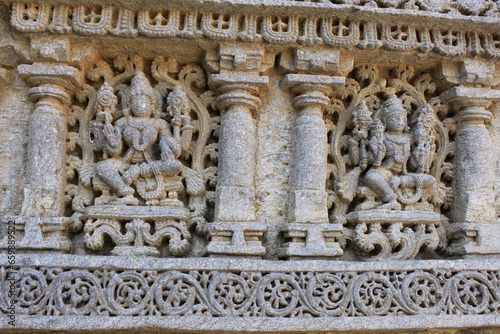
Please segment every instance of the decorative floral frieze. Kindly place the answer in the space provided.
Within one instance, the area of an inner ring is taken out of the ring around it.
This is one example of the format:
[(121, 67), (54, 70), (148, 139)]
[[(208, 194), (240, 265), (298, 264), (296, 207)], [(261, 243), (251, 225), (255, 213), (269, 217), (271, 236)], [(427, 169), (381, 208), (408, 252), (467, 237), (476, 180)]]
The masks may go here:
[[(395, 51), (414, 51), (427, 52), (432, 50), (444, 56), (454, 57), (462, 55), (483, 55), (496, 59), (500, 58), (500, 34), (470, 29), (451, 30), (438, 27), (431, 29), (425, 26), (410, 24), (403, 17), (400, 23), (385, 23), (360, 19), (354, 20), (345, 19), (339, 14), (324, 16), (279, 15), (231, 14), (212, 12), (192, 12), (181, 9), (169, 8), (162, 10), (141, 9), (137, 13), (127, 9), (110, 6), (89, 7), (80, 4), (73, 7), (14, 3), (12, 7), (11, 22), (15, 29), (22, 32), (38, 32), (49, 31), (57, 33), (66, 33), (70, 31), (84, 35), (102, 35), (109, 34), (126, 37), (134, 37), (138, 34), (147, 37), (179, 37), (191, 39), (203, 36), (210, 39), (219, 40), (264, 41), (275, 44), (292, 44), (296, 42), (307, 45), (325, 44), (332, 46), (355, 47), (366, 49), (384, 48)], [(481, 14), (492, 13), (498, 14), (498, 10), (492, 11), (498, 5), (487, 1), (489, 10), (477, 10), (483, 5), (471, 0), (456, 0), (445, 5), (451, 8), (462, 8), (464, 12)], [(420, 7), (439, 12), (447, 11), (425, 4), (427, 1), (417, 1)], [(392, 7), (388, 1), (379, 1), (387, 4)]]
[[(43, 266), (27, 266), (11, 271), (5, 265), (1, 267), (0, 306), (1, 313), (9, 313), (8, 307), (13, 303), (17, 315), (30, 315), (49, 318), (66, 315), (137, 316), (181, 316), (197, 315), (217, 317), (266, 317), (289, 318), (324, 317), (343, 317), (348, 318), (408, 316), (498, 314), (500, 305), (500, 272), (495, 270), (457, 270), (437, 260), (433, 269), (413, 269), (406, 264), (403, 269), (368, 269), (304, 271), (296, 270), (287, 271), (257, 270), (259, 264), (254, 264), (251, 270), (183, 270), (154, 268), (138, 270), (122, 268), (110, 263), (99, 269), (74, 269), (55, 265)], [(268, 267), (264, 260), (261, 265)], [(175, 268), (173, 263), (167, 267)]]

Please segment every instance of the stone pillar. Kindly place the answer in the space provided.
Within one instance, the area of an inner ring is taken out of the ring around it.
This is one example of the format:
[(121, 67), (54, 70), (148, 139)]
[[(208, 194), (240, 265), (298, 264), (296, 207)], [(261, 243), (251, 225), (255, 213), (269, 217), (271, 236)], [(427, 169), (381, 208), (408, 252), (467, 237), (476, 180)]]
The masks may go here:
[(342, 232), (342, 226), (338, 224), (330, 224), (328, 215), (326, 186), (328, 145), (327, 132), (323, 116), (324, 109), (330, 104), (329, 95), (334, 87), (344, 85), (345, 77), (325, 75), (339, 73), (339, 54), (333, 52), (309, 51), (297, 50), (293, 55), (294, 61), (288, 61), (299, 74), (287, 74), (282, 83), (282, 87), (289, 90), (296, 95), (292, 102), (297, 114), (293, 131), (293, 151), (288, 215), (289, 223), (282, 228), (285, 239), (289, 241), (280, 250), (280, 257), (336, 257), (342, 255), (342, 250), (336, 240)]
[(254, 49), (230, 47), (220, 47), (220, 73), (211, 75), (209, 83), (210, 87), (215, 90), (218, 96), (214, 101), (221, 113), (221, 126), (219, 134), (219, 150), (218, 179), (216, 192), (215, 215), (215, 222), (209, 224), (209, 232), (210, 242), (206, 249), (211, 256), (261, 256), (265, 254), (265, 249), (262, 245), (261, 239), (267, 228), (264, 223), (255, 221), (255, 192), (254, 185), (256, 142), (256, 127), (253, 114), (260, 108), (259, 91), (268, 86), (268, 77), (259, 75), (248, 61), (257, 59), (260, 64), (261, 49)]
[[(28, 154), (28, 163), (26, 172), (27, 184), (24, 190), (24, 199), (20, 217), (5, 217), (4, 220), (14, 221), (17, 229), (24, 236), (17, 245), (17, 249), (65, 251), (69, 250), (70, 243), (64, 234), (68, 220), (63, 217), (64, 209), (66, 125), (66, 113), (71, 101), (71, 94), (78, 86), (81, 79), (81, 74), (75, 67), (60, 65), (33, 64), (35, 65), (18, 65), (18, 72), (31, 88), (28, 91), (29, 99), (37, 103), (30, 119)], [(4, 245), (0, 244), (2, 249)]]
[(475, 256), (500, 253), (500, 223), (498, 223), (495, 207), (495, 194), (494, 190), (495, 176), (494, 148), (491, 134), (487, 126), (491, 121), (493, 114), (486, 109), (494, 102), (500, 101), (500, 91), (483, 88), (461, 87), (453, 87), (442, 95), (445, 101), (449, 102), (452, 109), (456, 111), (457, 128), (455, 137), (456, 149), (454, 165), (455, 165), (455, 178), (454, 201), (452, 218), (453, 222), (450, 226), (448, 233), (452, 240), (450, 250), (452, 254), (464, 256)]

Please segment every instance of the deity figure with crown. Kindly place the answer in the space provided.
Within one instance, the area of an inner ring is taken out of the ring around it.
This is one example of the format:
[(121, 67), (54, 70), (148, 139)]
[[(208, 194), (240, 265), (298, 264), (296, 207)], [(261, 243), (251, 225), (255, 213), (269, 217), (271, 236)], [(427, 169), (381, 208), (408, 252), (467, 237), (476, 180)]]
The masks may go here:
[(354, 130), (349, 142), (350, 148), (350, 160), (354, 167), (339, 183), (340, 194), (354, 202), (353, 211), (346, 216), (348, 222), (353, 225), (351, 238), (361, 257), (372, 259), (392, 258), (397, 259), (405, 259), (414, 258), (423, 245), (434, 250), (439, 242), (436, 227), (442, 217), (429, 200), (433, 195), (436, 179), (430, 172), (436, 153), (435, 123), (436, 117), (433, 108), (428, 104), (422, 105), (408, 117), (408, 113), (398, 97), (392, 93), (374, 113), (368, 109), (366, 102), (362, 101), (354, 112), (353, 118)]
[[(97, 121), (102, 123), (102, 139), (103, 160), (97, 163), (96, 172), (98, 178), (114, 191), (117, 197), (111, 202), (115, 204), (138, 205), (142, 200), (147, 205), (162, 205), (173, 199), (166, 198), (167, 187), (164, 179), (177, 176), (181, 171), (184, 165), (177, 159), (181, 154), (181, 124), (183, 132), (190, 129), (189, 118), (189, 106), (185, 94), (178, 86), (173, 89), (168, 98), (168, 105), (167, 110), (171, 117), (171, 124), (161, 117), (161, 107), (158, 95), (151, 86), (148, 80), (142, 72), (138, 72), (132, 79), (128, 96), (128, 104), (122, 111), (122, 116), (118, 117), (116, 109), (116, 99), (110, 86), (106, 84), (102, 86), (97, 99)], [(108, 200), (102, 197), (101, 202)]]
[[(417, 121), (412, 134), (408, 133), (407, 112), (396, 95), (391, 95), (385, 102), (369, 126), (370, 135), (367, 141), (367, 154), (372, 165), (363, 178), (365, 186), (375, 193), (377, 198), (382, 202), (377, 209), (401, 210), (403, 205), (409, 206), (420, 200), (422, 189), (431, 187), (435, 181), (434, 176), (424, 173), (429, 171), (433, 142), (433, 138), (430, 132), (433, 124), (432, 114), (428, 112), (427, 123), (423, 124), (421, 120)], [(400, 189), (416, 188), (415, 194), (407, 198)], [(425, 110), (429, 111), (430, 106), (426, 105)], [(424, 114), (424, 107), (419, 111)]]
[[(102, 249), (104, 245), (104, 236), (108, 235), (117, 246), (110, 252), (115, 255), (159, 256), (163, 239), (169, 239), (169, 252), (174, 255), (184, 254), (190, 247), (189, 241), (191, 237), (188, 227), (191, 220), (191, 214), (180, 194), (185, 197), (185, 182), (190, 182), (185, 175), (190, 173), (190, 169), (179, 160), (183, 152), (187, 151), (192, 142), (191, 105), (181, 86), (173, 86), (169, 93), (162, 96), (160, 92), (154, 89), (143, 72), (136, 72), (131, 79), (129, 85), (121, 84), (115, 87), (108, 83), (104, 83), (96, 94), (95, 102), (91, 108), (93, 117), (89, 127), (89, 134), (95, 162), (89, 163), (81, 169), (83, 183), (91, 187), (93, 195), (93, 204), (85, 208), (85, 242), (87, 247), (96, 250)], [(165, 110), (161, 107), (167, 94)]]

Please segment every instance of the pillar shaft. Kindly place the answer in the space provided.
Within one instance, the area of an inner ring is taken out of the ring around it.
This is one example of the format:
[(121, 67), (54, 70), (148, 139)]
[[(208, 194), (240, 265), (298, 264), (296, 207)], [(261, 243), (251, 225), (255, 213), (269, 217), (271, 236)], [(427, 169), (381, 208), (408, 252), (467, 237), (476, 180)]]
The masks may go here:
[(255, 135), (255, 121), (252, 114), (260, 107), (260, 100), (257, 96), (259, 87), (267, 84), (267, 77), (225, 73), (211, 76), (211, 85), (215, 87), (220, 94), (215, 102), (221, 112), (221, 127), (219, 137), (219, 172), (216, 196), (215, 221), (241, 222), (255, 220), (255, 192), (254, 185), (256, 140)]
[(331, 91), (333, 86), (343, 83), (344, 78), (318, 75), (310, 75), (290, 74), (285, 77), (284, 86), (289, 88), (296, 96), (292, 101), (294, 108), (298, 111), (293, 132), (293, 150), (291, 180), (292, 186), (289, 209), (289, 221), (295, 223), (328, 223), (327, 194), (326, 190), (327, 158), (328, 145), (327, 140), (327, 132), (323, 117), (323, 111), (329, 104), (328, 95)]
[(492, 152), (492, 137), (485, 124), (491, 120), (491, 113), (484, 108), (490, 103), (488, 100), (470, 99), (461, 103), (462, 108), (457, 115), (458, 125), (456, 135), (456, 187), (458, 191), (455, 196), (454, 215), (454, 220), (458, 222), (495, 222), (494, 191), (494, 162)]
[(23, 206), (23, 216), (61, 216), (63, 212), (64, 189), (65, 183), (65, 157), (66, 123), (65, 112), (71, 97), (58, 85), (43, 85), (29, 90), (30, 99), (38, 100), (30, 119), (27, 174), (28, 178), (28, 188), (25, 192), (26, 197)]
[(251, 256), (260, 257), (265, 254), (266, 250), (261, 240), (267, 228), (264, 223), (255, 221), (255, 190), (254, 186), (256, 143), (256, 128), (253, 113), (260, 107), (259, 88), (268, 86), (268, 77), (248, 74), (227, 73), (211, 75), (209, 85), (219, 93), (215, 103), (221, 113), (221, 126), (219, 134), (219, 167), (215, 207), (215, 221), (209, 225), (209, 235), (210, 241), (207, 247), (207, 251), (210, 256)]
[(457, 129), (455, 137), (456, 150), (454, 163), (455, 171), (454, 201), (452, 217), (453, 223), (447, 226), (450, 241), (449, 253), (466, 257), (500, 253), (500, 246), (498, 239), (500, 228), (496, 215), (494, 186), (495, 182), (495, 163), (493, 157), (493, 145), (492, 136), (487, 127), (492, 118), (492, 114), (487, 109), (491, 103), (500, 100), (500, 91), (482, 88), (462, 87), (453, 87), (443, 94), (443, 100), (451, 102), (451, 106), (457, 113)]
[[(35, 251), (68, 252), (71, 246), (71, 241), (65, 235), (69, 221), (64, 215), (64, 202), (66, 175), (65, 171), (66, 153), (67, 111), (71, 102), (71, 93), (75, 91), (81, 82), (81, 74), (76, 68), (69, 66), (37, 63), (32, 65), (18, 65), (18, 71), (21, 77), (31, 87), (28, 91), (29, 99), (37, 103), (30, 117), (28, 149), (27, 184), (24, 190), (24, 199), (20, 217), (4, 217), (5, 219), (15, 221), (16, 228), (22, 237), (15, 247), (21, 251)], [(9, 242), (4, 238), (0, 243), (0, 249), (9, 249)]]

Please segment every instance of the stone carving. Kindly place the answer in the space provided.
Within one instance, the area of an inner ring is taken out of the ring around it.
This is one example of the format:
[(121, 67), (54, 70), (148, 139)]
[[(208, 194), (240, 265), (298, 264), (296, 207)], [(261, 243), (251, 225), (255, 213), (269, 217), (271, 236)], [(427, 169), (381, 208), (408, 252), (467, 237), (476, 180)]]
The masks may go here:
[(494, 0), (487, 0), (483, 1), (473, 0), (324, 0), (321, 2), (330, 2), (336, 4), (345, 4), (363, 6), (377, 8), (393, 8), (411, 10), (416, 10), (450, 14), (453, 15), (460, 15), (475, 16), (479, 15), (484, 16), (498, 16), (498, 2)]
[[(189, 146), (192, 128), (189, 118), (190, 107), (185, 94), (179, 86), (174, 87), (167, 100), (169, 104), (167, 110), (172, 118), (171, 125), (158, 116), (154, 117), (152, 113), (158, 113), (157, 97), (155, 92), (142, 72), (138, 72), (131, 81), (129, 97), (129, 110), (123, 110), (123, 116), (115, 119), (117, 99), (108, 83), (104, 83), (97, 94), (96, 109), (96, 122), (91, 124), (97, 148), (102, 144), (103, 160), (97, 163), (96, 170), (98, 178), (114, 191), (118, 198), (110, 194), (109, 189), (101, 188), (102, 195), (94, 200), (96, 204), (114, 204), (139, 205), (139, 199), (134, 196), (134, 190), (146, 205), (178, 205), (176, 186), (169, 187), (164, 184), (173, 182), (182, 169), (182, 163), (177, 159), (181, 153), (181, 146)], [(159, 145), (161, 159), (155, 160), (153, 150), (155, 144)], [(149, 190), (148, 183), (157, 183)], [(184, 142), (181, 144), (181, 127)], [(100, 182), (93, 180), (96, 184)]]
[[(158, 58), (153, 61), (152, 70), (153, 76), (159, 83), (154, 88), (142, 70), (143, 59), (136, 57), (131, 59), (121, 58), (115, 60), (114, 67), (125, 70), (116, 76), (109, 65), (102, 61), (87, 73), (90, 80), (95, 81), (102, 77), (105, 81), (97, 91), (89, 85), (80, 95), (83, 101), (90, 96), (87, 108), (75, 107), (69, 123), (73, 126), (78, 125), (68, 136), (68, 201), (72, 201), (73, 221), (77, 229), (85, 221), (84, 229), (86, 246), (96, 251), (103, 248), (105, 235), (109, 236), (116, 246), (111, 253), (117, 255), (140, 255), (159, 256), (162, 239), (169, 239), (169, 253), (175, 256), (189, 252), (191, 235), (188, 228), (195, 224), (199, 233), (205, 230), (207, 210), (206, 204), (213, 196), (206, 186), (208, 180), (213, 186), (217, 171), (214, 165), (206, 166), (206, 155), (211, 155), (212, 161), (216, 161), (217, 144), (208, 142), (217, 120), (212, 120), (206, 107), (212, 98), (206, 94), (200, 98), (192, 90), (193, 84), (203, 88), (204, 79), (202, 70), (192, 65), (184, 66), (181, 70), (175, 60), (164, 61)], [(178, 72), (181, 80), (173, 80), (168, 73)], [(193, 134), (197, 135), (197, 140), (193, 141)]]
[[(369, 111), (365, 102), (361, 102), (356, 114), (354, 134), (359, 137), (360, 145), (359, 152), (360, 168), (364, 169), (371, 163), (371, 167), (366, 173), (363, 181), (372, 193), (368, 196), (372, 197), (361, 205), (360, 209), (368, 209), (373, 207), (378, 200), (384, 203), (377, 206), (378, 209), (401, 210), (404, 204), (405, 209), (417, 206), (422, 196), (422, 190), (434, 185), (435, 179), (429, 173), (436, 149), (435, 139), (432, 133), (434, 125), (434, 110), (427, 104), (415, 112), (419, 114), (412, 133), (404, 133), (407, 123), (407, 112), (396, 95), (391, 95), (382, 105), (374, 119), (370, 119)], [(405, 196), (402, 192), (409, 188), (415, 188), (415, 193), (410, 196)], [(423, 208), (429, 210), (428, 203), (424, 203)], [(410, 167), (414, 172), (410, 172)]]
[(331, 0), (97, 1), (42, 1), (0, 0), (0, 227), (0, 267), (0, 315), (0, 331), (223, 332), (329, 332), (439, 330), (500, 326), (500, 159), (497, 151), (500, 146), (500, 69), (499, 0)]
[[(439, 21), (435, 21), (436, 27), (432, 29), (408, 23), (406, 16), (391, 24), (374, 22), (368, 13), (366, 19), (348, 20), (340, 16), (321, 16), (301, 15), (282, 16), (243, 14), (201, 13), (175, 9), (157, 10), (142, 9), (136, 13), (124, 8), (116, 8), (112, 6), (90, 7), (78, 5), (71, 16), (67, 6), (55, 6), (52, 17), (49, 5), (42, 5), (15, 3), (12, 8), (11, 22), (15, 29), (22, 32), (35, 32), (52, 31), (63, 33), (72, 31), (84, 35), (103, 35), (108, 33), (118, 36), (132, 37), (138, 34), (148, 37), (180, 37), (190, 39), (204, 37), (221, 41), (228, 40), (256, 41), (263, 40), (270, 43), (287, 44), (298, 42), (307, 45), (315, 45), (323, 43), (333, 46), (352, 47), (356, 46), (363, 49), (384, 48), (395, 51), (414, 51), (426, 52), (433, 50), (445, 56), (452, 57), (469, 54), (474, 56), (483, 54), (494, 59), (500, 59), (499, 34), (482, 31), (439, 28)], [(485, 16), (499, 17), (499, 4), (491, 1), (466, 0), (434, 1), (421, 0), (393, 1), (375, 1), (331, 0), (336, 3), (328, 4), (333, 8), (345, 3), (358, 5), (362, 3), (369, 8), (375, 6), (394, 8), (402, 6), (406, 9), (417, 9), (456, 16), (459, 10), (462, 15), (473, 15), (479, 19)], [(281, 4), (299, 11), (292, 1)], [(134, 29), (134, 20), (137, 15), (137, 27)], [(197, 26), (197, 21), (201, 21), (201, 26)], [(308, 2), (300, 4), (309, 6)]]
[(212, 256), (242, 256), (263, 256), (266, 250), (262, 243), (263, 236), (267, 228), (262, 222), (256, 221), (255, 208), (255, 193), (254, 180), (256, 160), (256, 127), (253, 115), (260, 108), (261, 102), (259, 95), (269, 84), (268, 77), (258, 75), (266, 69), (266, 59), (262, 48), (258, 46), (240, 47), (220, 47), (218, 62), (209, 55), (207, 62), (207, 68), (221, 72), (217, 74), (212, 74), (209, 81), (210, 87), (216, 91), (217, 97), (214, 102), (221, 114), (221, 124), (219, 140), (219, 146), (221, 154), (220, 171), (217, 187), (214, 220), (209, 226), (209, 237), (210, 241), (207, 247), (207, 252)]
[(422, 246), (433, 251), (439, 244), (440, 208), (451, 201), (451, 192), (441, 178), (450, 181), (453, 167), (445, 158), (453, 152), (448, 133), (453, 129), (451, 119), (440, 121), (447, 114), (438, 100), (426, 101), (424, 93), (436, 92), (436, 87), (429, 76), (424, 75), (414, 79), (412, 68), (400, 68), (395, 71), (396, 77), (387, 81), (378, 78), (376, 67), (357, 68), (356, 77), (368, 79), (370, 83), (363, 88), (354, 80), (350, 78), (342, 97), (353, 96), (353, 101), (346, 110), (339, 99), (335, 101), (331, 113), (339, 112), (340, 121), (337, 126), (331, 125), (332, 178), (336, 180), (332, 187), (331, 198), (333, 209), (332, 219), (337, 222), (352, 224), (352, 229), (345, 230), (347, 238), (352, 240), (360, 257), (375, 259), (387, 258), (402, 259), (414, 258)]
[(354, 317), (360, 320), (365, 317), (392, 317), (434, 315), (479, 315), (499, 312), (500, 292), (498, 286), (499, 271), (459, 270), (439, 267), (443, 264), (435, 260), (435, 269), (368, 270), (330, 271), (306, 271), (268, 272), (256, 270), (247, 271), (197, 270), (139, 270), (108, 268), (104, 270), (83, 270), (55, 266), (43, 267), (36, 266), (19, 268), (14, 280), (15, 296), (8, 299), (10, 283), (6, 278), (6, 266), (2, 267), (0, 298), (0, 311), (8, 314), (8, 300), (13, 302), (17, 315), (29, 315), (53, 319), (64, 315), (135, 316), (156, 317), (160, 315), (177, 316), (202, 316), (206, 322), (207, 317), (250, 317), (255, 320), (264, 317), (301, 319), (308, 317), (341, 317), (345, 320)]

